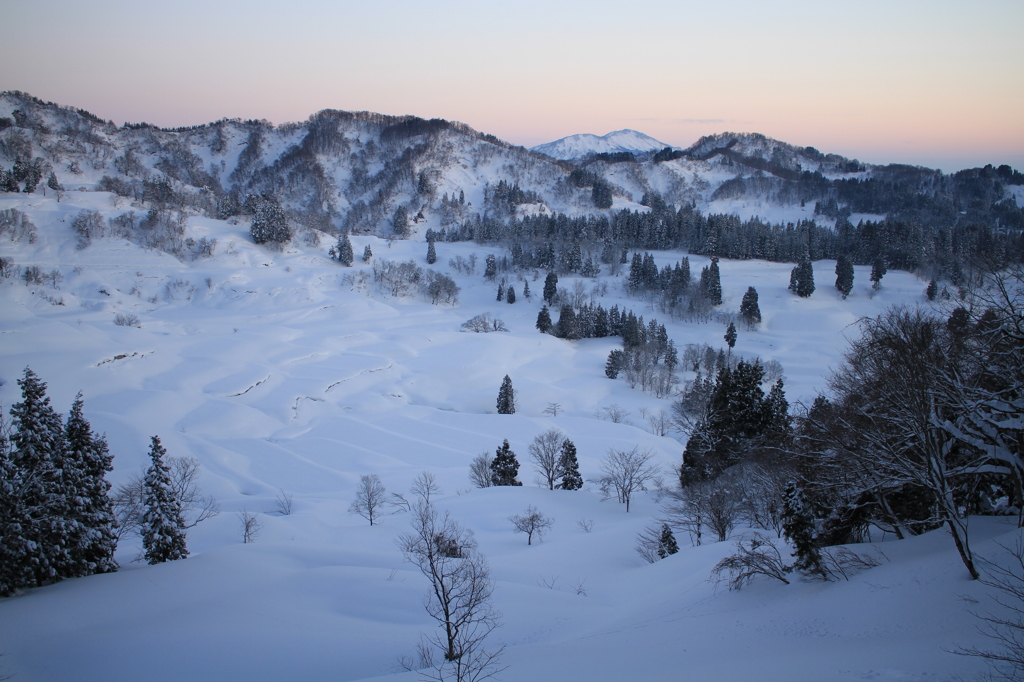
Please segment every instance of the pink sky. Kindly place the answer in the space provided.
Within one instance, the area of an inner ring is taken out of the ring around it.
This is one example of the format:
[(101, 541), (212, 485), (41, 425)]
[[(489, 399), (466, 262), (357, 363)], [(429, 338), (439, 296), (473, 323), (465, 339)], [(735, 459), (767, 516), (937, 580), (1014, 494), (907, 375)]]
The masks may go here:
[(0, 43), (0, 89), (17, 89), (120, 122), (143, 120), (166, 126), (199, 124), (224, 117), (265, 118), (276, 123), (303, 119), (323, 107), (454, 119), (527, 147), (575, 133), (635, 128), (672, 145), (687, 146), (704, 134), (727, 131), (754, 132), (875, 163), (906, 162), (952, 170), (987, 163), (1024, 166), (1024, 45), (1018, 30), (1024, 23), (1024, 2), (998, 0), (964, 3), (941, 0), (892, 2), (656, 2), (497, 2), (383, 0), (374, 4), (307, 0), (289, 5), (261, 1), (148, 3), (102, 0), (86, 3), (44, 0), (10, 5)]

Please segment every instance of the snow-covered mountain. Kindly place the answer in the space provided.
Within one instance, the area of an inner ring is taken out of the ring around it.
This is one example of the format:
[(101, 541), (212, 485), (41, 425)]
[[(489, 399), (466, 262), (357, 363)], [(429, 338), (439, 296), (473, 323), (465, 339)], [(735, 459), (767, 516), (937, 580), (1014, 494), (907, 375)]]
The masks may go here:
[(551, 142), (532, 147), (531, 150), (557, 159), (566, 160), (580, 159), (595, 154), (636, 153), (644, 153), (662, 150), (670, 146), (636, 130), (623, 129), (600, 136), (592, 134), (576, 134)]
[[(607, 209), (647, 210), (642, 199), (656, 195), (667, 205), (691, 205), (701, 212), (732, 214), (779, 224), (809, 220), (830, 228), (840, 214), (855, 221), (893, 216), (937, 228), (953, 221), (997, 227), (1024, 225), (1013, 187), (1024, 184), (1024, 178), (1007, 167), (946, 176), (937, 171), (903, 166), (878, 167), (750, 133), (724, 133), (703, 138), (686, 150), (668, 148), (664, 143), (629, 129), (602, 136), (577, 135), (528, 151), (456, 122), (324, 109), (303, 122), (273, 125), (266, 121), (233, 119), (185, 128), (167, 129), (144, 124), (118, 126), (82, 110), (44, 102), (22, 92), (0, 92), (0, 170), (31, 162), (45, 181), (51, 171), (65, 188), (110, 191), (135, 204), (156, 201), (163, 206), (221, 218), (245, 214), (243, 203), (249, 194), (274, 195), (300, 233), (306, 230), (387, 236), (399, 210), (413, 219), (413, 233), (429, 224), (447, 227), (489, 219), (501, 221), (533, 215), (608, 216)], [(816, 212), (817, 202), (830, 204), (828, 212)]]

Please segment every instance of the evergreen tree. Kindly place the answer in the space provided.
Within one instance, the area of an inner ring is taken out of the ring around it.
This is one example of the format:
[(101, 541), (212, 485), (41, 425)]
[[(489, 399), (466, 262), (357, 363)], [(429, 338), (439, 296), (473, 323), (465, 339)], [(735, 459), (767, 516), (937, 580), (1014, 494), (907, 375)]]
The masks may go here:
[(555, 335), (560, 338), (571, 340), (579, 339), (579, 335), (577, 317), (571, 305), (563, 305), (560, 310), (559, 318), (555, 328)]
[(163, 460), (166, 450), (162, 446), (158, 436), (152, 436), (150, 455), (152, 463), (148, 470), (144, 481), (145, 501), (146, 510), (142, 522), (142, 537), (146, 560), (151, 564), (186, 558), (188, 554), (184, 521), (180, 502), (172, 485), (169, 468)]
[[(55, 192), (58, 202), (60, 202), (64, 191), (64, 187), (58, 180), (54, 172), (51, 172), (47, 181), (47, 187)], [(2, 181), (0, 181), (0, 185), (2, 185)]]
[(936, 281), (933, 277), (929, 283), (926, 289), (926, 296), (929, 301), (934, 301), (937, 295), (938, 290)]
[(846, 299), (852, 290), (854, 281), (854, 271), (853, 264), (847, 256), (844, 254), (838, 257), (835, 270), (837, 276), (835, 284), (836, 289), (842, 294), (843, 299)]
[(515, 404), (514, 391), (510, 377), (505, 375), (500, 388), (497, 400), (497, 410), (498, 414), (515, 414)]
[(367, 263), (371, 260), (373, 255), (371, 247), (368, 243), (364, 249), (362, 260)]
[(643, 287), (643, 257), (637, 252), (633, 254), (630, 266), (630, 271), (628, 279), (628, 287), (634, 291), (640, 291)]
[(537, 317), (536, 328), (542, 333), (548, 333), (552, 327), (552, 321), (547, 306), (543, 306)]
[(657, 548), (657, 554), (659, 558), (663, 559), (670, 555), (677, 553), (679, 549), (677, 542), (671, 529), (667, 524), (663, 524)]
[(507, 303), (512, 304), (516, 302), (516, 296), (514, 288), (510, 286), (505, 294), (505, 298)]
[(748, 289), (742, 298), (739, 314), (747, 324), (748, 328), (752, 328), (761, 322), (761, 313), (759, 307), (759, 299), (757, 291), (754, 287), (748, 287)]
[(576, 452), (576, 447), (569, 439), (565, 439), (562, 444), (559, 460), (559, 469), (562, 473), (562, 477), (560, 488), (566, 490), (578, 490), (582, 488), (583, 484), (583, 480), (580, 474)]
[(392, 231), (396, 238), (403, 239), (407, 238), (409, 233), (408, 216), (407, 209), (403, 206), (398, 206), (395, 211), (392, 218)]
[(714, 306), (722, 305), (722, 293), (719, 267), (717, 258), (712, 258), (710, 265), (702, 269), (700, 284), (701, 291), (705, 298)]
[(887, 268), (885, 260), (882, 256), (878, 256), (873, 260), (872, 268), (869, 279), (872, 283), (873, 289), (877, 290), (880, 289), (880, 283), (882, 279), (887, 272)]
[(427, 254), (426, 257), (426, 262), (431, 265), (436, 263), (437, 259), (436, 252), (433, 239), (428, 242)]
[(485, 279), (492, 280), (496, 277), (497, 271), (497, 265), (495, 257), (493, 254), (488, 254), (485, 260), (485, 268), (484, 275)]
[(592, 199), (596, 208), (601, 209), (606, 209), (611, 208), (613, 201), (611, 188), (606, 182), (598, 180), (594, 184), (592, 190)]
[(75, 535), (67, 520), (69, 504), (63, 478), (65, 444), (62, 420), (50, 405), (46, 392), (46, 386), (32, 370), (26, 367), (23, 378), (17, 381), (22, 391), (22, 401), (11, 407), (11, 435), (12, 462), (6, 475), (14, 478), (7, 483), (13, 503), (2, 543), (10, 563), (4, 562), (3, 572), (7, 590), (28, 586), (38, 586), (64, 577), (72, 564), (69, 549)]
[(608, 312), (602, 307), (599, 305), (594, 316), (593, 329), (593, 334), (594, 338), (604, 338), (609, 335)]
[(529, 285), (529, 281), (524, 281), (523, 293), (523, 297), (529, 301), (531, 298), (531, 294)]
[(626, 360), (624, 351), (620, 349), (613, 349), (609, 354), (606, 362), (605, 373), (608, 378), (616, 379), (619, 372), (621, 371)]
[(504, 300), (505, 292), (504, 282), (499, 282), (497, 290), (497, 296), (496, 300), (499, 302)]
[(809, 297), (813, 294), (815, 287), (813, 276), (813, 267), (810, 261), (805, 258), (792, 269), (790, 280), (789, 289), (801, 297)]
[(250, 231), (253, 241), (257, 244), (271, 243), (276, 244), (284, 244), (291, 240), (292, 235), (287, 218), (282, 208), (275, 198), (268, 196), (251, 196), (246, 202), (247, 207), (254, 211)]
[(807, 508), (806, 500), (802, 491), (794, 482), (790, 481), (786, 486), (783, 503), (783, 535), (793, 544), (796, 560), (791, 569), (813, 574), (824, 575), (824, 569), (817, 542), (813, 516)]
[(785, 396), (783, 381), (780, 377), (773, 385), (764, 403), (765, 424), (763, 433), (766, 441), (778, 444), (785, 442), (789, 438), (792, 428), (788, 402)]
[(558, 277), (553, 271), (547, 274), (544, 285), (542, 294), (544, 299), (548, 305), (552, 304), (554, 299), (557, 294), (557, 289)]
[(20, 587), (32, 584), (34, 580), (30, 562), (31, 555), (30, 540), (24, 526), (22, 514), (23, 508), (20, 498), (24, 478), (15, 461), (15, 453), (6, 432), (7, 423), (0, 419), (0, 597), (8, 596)]
[(112, 503), (109, 497), (110, 484), (105, 477), (106, 473), (113, 470), (112, 459), (105, 438), (94, 434), (83, 413), (83, 400), (80, 392), (73, 403), (65, 429), (66, 451), (64, 474), (66, 493), (69, 504), (69, 518), (78, 534), (70, 548), (73, 565), (71, 575), (86, 575), (116, 571), (117, 565), (113, 558), (117, 543), (115, 531), (116, 523)]
[(730, 322), (727, 328), (726, 332), (724, 336), (724, 340), (726, 341), (730, 351), (734, 348), (737, 338), (737, 332), (734, 324)]
[(678, 364), (678, 354), (674, 342), (670, 339), (667, 343), (664, 356), (664, 363), (670, 372), (672, 372)]
[(353, 247), (346, 232), (339, 236), (336, 246), (332, 248), (331, 255), (339, 261), (343, 265), (347, 267), (352, 265), (354, 258)]
[(508, 440), (505, 439), (502, 446), (497, 449), (495, 457), (491, 462), (490, 466), (491, 472), (491, 482), (493, 486), (520, 486), (523, 484), (517, 479), (519, 464), (514, 453), (510, 448)]
[(33, 163), (28, 165), (28, 174), (25, 180), (25, 185), (24, 192), (29, 194), (33, 193), (42, 179), (42, 172), (40, 168), (36, 163)]

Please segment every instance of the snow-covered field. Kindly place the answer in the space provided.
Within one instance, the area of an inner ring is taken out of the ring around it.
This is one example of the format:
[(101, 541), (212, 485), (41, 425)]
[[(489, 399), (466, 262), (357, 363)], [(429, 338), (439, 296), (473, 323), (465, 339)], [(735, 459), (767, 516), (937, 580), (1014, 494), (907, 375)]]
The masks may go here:
[[(189, 531), (190, 559), (151, 567), (137, 561), (138, 540), (121, 542), (118, 573), (62, 582), (0, 601), (0, 673), (17, 673), (16, 680), (413, 680), (397, 663), (433, 625), (423, 608), (427, 581), (404, 560), (394, 541), (409, 525), (408, 514), (389, 515), (375, 527), (347, 511), (361, 474), (378, 474), (389, 491), (405, 493), (417, 472), (431, 471), (444, 491), (436, 503), (474, 531), (496, 582), (494, 601), (505, 623), (493, 639), (507, 645), (502, 680), (972, 680), (985, 669), (977, 660), (948, 653), (958, 646), (985, 645), (968, 610), (972, 599), (986, 604), (986, 588), (969, 580), (945, 532), (879, 545), (890, 561), (841, 583), (758, 583), (734, 593), (707, 581), (712, 566), (734, 548), (731, 542), (690, 547), (656, 564), (646, 564), (634, 551), (635, 535), (658, 513), (658, 500), (644, 494), (629, 512), (588, 483), (580, 493), (536, 487), (526, 448), (535, 435), (557, 426), (577, 445), (583, 478), (595, 478), (607, 449), (648, 448), (671, 482), (683, 448), (680, 435), (654, 436), (643, 417), (670, 405), (603, 376), (611, 339), (568, 342), (536, 332), (543, 273), (513, 305), (495, 301), (496, 286), (482, 278), (484, 256), (500, 251), (469, 243), (437, 245), (439, 271), (455, 256), (480, 258), (475, 276), (452, 274), (462, 289), (458, 307), (433, 306), (418, 297), (394, 299), (357, 286), (367, 243), (377, 258), (426, 264), (423, 237), (391, 244), (373, 237), (353, 237), (356, 264), (351, 270), (327, 259), (325, 250), (295, 244), (278, 253), (252, 245), (246, 225), (193, 217), (188, 234), (218, 239), (214, 258), (187, 262), (108, 238), (77, 251), (69, 222), (84, 207), (116, 215), (107, 193), (69, 192), (62, 203), (37, 195), (0, 195), (0, 207), (26, 211), (40, 231), (36, 244), (0, 242), (0, 255), (64, 275), (59, 289), (0, 279), (0, 401), (6, 409), (21, 398), (16, 381), (28, 365), (47, 383), (52, 404), (65, 414), (79, 389), (94, 430), (105, 432), (115, 459), (115, 486), (146, 466), (149, 436), (159, 435), (171, 456), (195, 456), (202, 464), (201, 488), (218, 499), (223, 512)], [(756, 333), (741, 329), (735, 352), (782, 363), (789, 402), (812, 400), (861, 318), (894, 303), (922, 303), (925, 284), (908, 273), (890, 271), (878, 293), (869, 289), (868, 268), (857, 267), (854, 293), (844, 302), (834, 287), (833, 261), (816, 262), (814, 297), (801, 300), (787, 291), (791, 264), (722, 261), (723, 309), (736, 311), (748, 285), (758, 289), (764, 322)], [(523, 488), (473, 489), (467, 477), (470, 459), (507, 438), (520, 459)], [(617, 303), (665, 323), (677, 347), (699, 342), (724, 347), (722, 325), (672, 322), (621, 292), (623, 279), (603, 275), (605, 308)], [(992, 557), (1019, 535), (1011, 521), (977, 518), (972, 524), (976, 553)], [(507, 519), (532, 504), (556, 522), (550, 533), (531, 547)], [(505, 321), (510, 333), (475, 334), (460, 331), (460, 323), (485, 311)], [(517, 391), (517, 414), (496, 415), (496, 393), (506, 373)], [(258, 513), (265, 529), (253, 544), (241, 544), (239, 512)], [(627, 424), (597, 418), (610, 405), (629, 411)], [(294, 497), (292, 515), (273, 514), (281, 490)], [(114, 325), (116, 313), (135, 314), (142, 327)], [(659, 267), (685, 254), (658, 253)], [(562, 406), (557, 418), (543, 413), (552, 402)], [(708, 260), (690, 257), (695, 276)], [(592, 519), (591, 533), (577, 524)]]

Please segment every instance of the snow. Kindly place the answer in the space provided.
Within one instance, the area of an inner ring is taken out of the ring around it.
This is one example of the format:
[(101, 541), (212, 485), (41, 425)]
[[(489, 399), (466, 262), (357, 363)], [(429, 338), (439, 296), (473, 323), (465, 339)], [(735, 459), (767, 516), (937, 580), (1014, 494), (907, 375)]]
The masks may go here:
[(601, 136), (590, 134), (576, 134), (551, 142), (536, 146), (530, 149), (557, 159), (568, 160), (581, 158), (591, 154), (628, 152), (629, 153), (643, 153), (661, 150), (669, 146), (643, 133), (629, 129), (624, 129)]
[[(192, 217), (188, 233), (219, 240), (214, 258), (183, 263), (168, 255), (109, 238), (77, 251), (69, 224), (83, 207), (116, 216), (109, 194), (70, 191), (61, 203), (36, 195), (1, 195), (0, 207), (27, 211), (40, 232), (36, 244), (0, 242), (0, 255), (65, 275), (59, 290), (0, 279), (0, 403), (7, 407), (21, 398), (15, 381), (28, 364), (44, 380), (54, 408), (66, 413), (79, 389), (94, 430), (106, 433), (114, 459), (113, 483), (123, 482), (146, 465), (150, 436), (159, 435), (170, 456), (194, 456), (202, 462), (201, 487), (219, 501), (223, 513), (189, 530), (190, 559), (154, 566), (133, 562), (141, 543), (127, 538), (119, 548), (120, 571), (26, 591), (0, 604), (0, 673), (16, 673), (19, 682), (54, 680), (415, 680), (396, 664), (433, 625), (422, 606), (427, 584), (394, 545), (409, 518), (399, 513), (372, 527), (347, 510), (361, 475), (376, 473), (390, 492), (406, 493), (417, 472), (430, 470), (444, 491), (436, 503), (473, 531), (497, 581), (493, 598), (505, 624), (493, 637), (507, 646), (501, 680), (777, 680), (782, 681), (975, 679), (984, 668), (978, 660), (948, 653), (959, 646), (984, 646), (965, 601), (991, 603), (984, 587), (969, 580), (944, 530), (901, 542), (877, 540), (889, 561), (840, 583), (758, 583), (734, 593), (707, 581), (713, 564), (733, 550), (731, 541), (692, 547), (682, 536), (680, 553), (648, 566), (634, 552), (635, 535), (659, 512), (654, 494), (638, 495), (629, 513), (587, 483), (583, 492), (549, 491), (536, 486), (526, 450), (534, 435), (556, 426), (575, 442), (584, 479), (594, 479), (607, 449), (648, 448), (670, 481), (683, 447), (681, 434), (654, 435), (640, 413), (668, 409), (668, 404), (603, 376), (611, 339), (570, 342), (539, 334), (534, 327), (544, 279), (530, 280), (533, 301), (495, 302), (495, 284), (450, 272), (462, 288), (458, 307), (434, 307), (416, 297), (399, 300), (359, 289), (344, 277), (367, 269), (358, 256), (369, 243), (376, 259), (425, 261), (426, 244), (353, 236), (356, 265), (344, 269), (320, 251), (293, 244), (278, 254), (252, 245), (245, 225)], [(790, 264), (721, 261), (724, 310), (736, 311), (747, 286), (756, 286), (764, 322), (757, 332), (741, 330), (734, 352), (782, 362), (789, 402), (811, 401), (856, 330), (856, 321), (895, 303), (923, 304), (925, 283), (905, 272), (889, 271), (877, 293), (869, 287), (868, 268), (856, 267), (854, 292), (844, 302), (832, 285), (834, 261), (814, 263), (817, 291), (807, 300), (787, 292)], [(723, 346), (724, 325), (670, 321), (621, 291), (622, 278), (603, 276), (609, 293), (598, 301), (660, 319), (679, 349), (691, 342)], [(470, 459), (500, 446), (505, 437), (519, 457), (522, 488), (471, 489), (467, 476)], [(976, 553), (994, 558), (1020, 535), (1013, 523), (995, 517), (971, 521)], [(556, 522), (549, 534), (530, 547), (507, 519), (532, 504)], [(462, 322), (484, 311), (506, 322), (510, 333), (475, 334), (458, 331)], [(516, 415), (496, 415), (495, 398), (505, 373), (518, 391)], [(480, 245), (438, 243), (438, 270), (456, 255), (500, 253)], [(265, 528), (253, 544), (242, 544), (238, 512), (257, 513)], [(629, 423), (615, 424), (594, 415), (612, 404), (629, 410)], [(281, 490), (295, 497), (290, 516), (272, 513)], [(117, 312), (136, 314), (142, 327), (114, 326)], [(658, 267), (677, 262), (684, 253), (656, 253)], [(543, 414), (549, 402), (562, 405), (558, 417)], [(690, 257), (695, 275), (708, 260)], [(592, 519), (592, 533), (576, 523)]]

